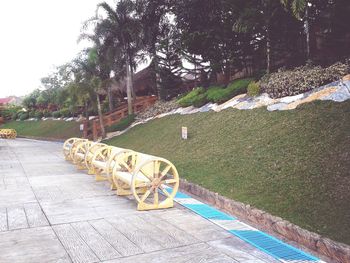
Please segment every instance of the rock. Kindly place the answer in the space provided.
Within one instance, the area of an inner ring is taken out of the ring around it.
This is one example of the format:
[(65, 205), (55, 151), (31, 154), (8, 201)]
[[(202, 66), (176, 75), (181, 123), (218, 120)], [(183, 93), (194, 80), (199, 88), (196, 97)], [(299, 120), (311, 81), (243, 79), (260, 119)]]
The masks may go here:
[(196, 108), (192, 106), (188, 106), (190, 107), (182, 108), (182, 111), (178, 113), (180, 113), (182, 115), (190, 114), (190, 113), (196, 109)]
[(344, 85), (343, 85), (339, 87), (335, 92), (331, 94), (321, 98), (321, 100), (330, 100), (338, 102), (342, 102), (346, 100), (350, 99), (350, 93), (348, 88)]
[(317, 242), (316, 247), (317, 245), (317, 250), (322, 254), (328, 256), (328, 257), (333, 259), (340, 263), (350, 263), (350, 246), (344, 245), (346, 244), (337, 243), (327, 238), (322, 238)]
[(337, 91), (338, 87), (335, 87), (331, 86), (333, 87), (328, 87), (318, 91), (312, 93), (308, 96), (303, 99), (293, 102), (287, 105), (283, 110), (287, 110), (294, 109), (298, 106), (305, 103), (311, 102), (317, 100), (319, 100), (324, 97), (328, 96), (333, 93)]
[(256, 106), (256, 101), (250, 100), (252, 101), (246, 101), (239, 104), (234, 107), (235, 108), (242, 110), (246, 110), (255, 108)]
[(207, 112), (211, 110), (212, 109), (212, 105), (214, 104), (210, 103), (207, 103), (207, 104), (203, 106), (200, 108), (199, 107), (199, 112)]
[(215, 110), (216, 111), (218, 112), (224, 109), (234, 106), (242, 101), (239, 100), (243, 98), (244, 98), (248, 95), (244, 94), (239, 94), (241, 95), (238, 95), (227, 101), (222, 104), (218, 105)]
[(288, 104), (284, 103), (277, 103), (275, 104), (269, 105), (267, 108), (268, 112), (269, 111), (284, 110)]
[(350, 74), (347, 75), (342, 78), (343, 81), (350, 81)]
[(66, 118), (65, 121), (73, 121), (75, 119), (72, 117), (68, 118)]
[(290, 103), (301, 99), (304, 98), (304, 94), (300, 94), (293, 96), (289, 96), (281, 98), (280, 101), (282, 103)]
[(149, 108), (142, 112), (137, 115), (137, 119), (146, 119), (151, 117), (155, 117), (162, 114), (170, 112), (180, 107), (178, 105), (176, 102), (176, 100), (172, 100), (170, 101), (156, 101), (154, 105), (150, 106)]

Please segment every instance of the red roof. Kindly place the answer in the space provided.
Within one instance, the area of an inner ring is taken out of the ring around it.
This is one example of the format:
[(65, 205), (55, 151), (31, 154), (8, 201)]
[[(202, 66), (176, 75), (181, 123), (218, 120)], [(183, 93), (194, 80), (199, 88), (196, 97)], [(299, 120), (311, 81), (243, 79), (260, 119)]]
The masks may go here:
[(10, 103), (13, 99), (12, 97), (7, 97), (9, 98), (0, 98), (0, 104), (6, 104)]

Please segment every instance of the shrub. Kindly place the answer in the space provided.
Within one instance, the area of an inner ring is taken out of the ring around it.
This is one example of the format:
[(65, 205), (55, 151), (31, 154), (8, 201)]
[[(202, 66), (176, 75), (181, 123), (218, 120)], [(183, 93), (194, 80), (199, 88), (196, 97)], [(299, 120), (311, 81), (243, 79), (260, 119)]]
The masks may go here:
[(208, 99), (207, 98), (206, 93), (202, 93), (198, 95), (193, 99), (193, 106), (198, 108), (201, 107), (207, 103), (208, 103)]
[(206, 94), (209, 101), (216, 103), (221, 103), (226, 101), (237, 95), (245, 93), (247, 89), (248, 84), (253, 80), (250, 78), (245, 78), (247, 79), (242, 79), (236, 80), (234, 81), (225, 88), (224, 88), (217, 86), (211, 87), (207, 90)]
[(177, 101), (180, 106), (183, 107), (187, 107), (193, 105), (194, 100), (196, 100), (196, 98), (199, 94), (203, 94), (205, 91), (205, 89), (201, 87), (197, 87), (183, 97)]
[(15, 112), (15, 113), (12, 114), (11, 119), (12, 120), (16, 120), (17, 119), (19, 115)]
[(232, 83), (227, 86), (227, 89), (231, 92), (231, 96), (233, 97), (247, 92), (247, 88), (250, 82), (254, 80), (251, 78), (244, 78), (246, 79), (241, 79), (233, 81)]
[(44, 110), (43, 112), (43, 116), (46, 118), (53, 116), (52, 115), (52, 113), (48, 110)]
[(60, 110), (60, 114), (61, 116), (67, 118), (65, 117), (70, 117), (71, 115), (71, 113), (69, 109), (67, 108), (63, 108)]
[(121, 131), (125, 129), (130, 126), (135, 119), (135, 115), (133, 113), (132, 115), (128, 115), (128, 117), (124, 118), (117, 123), (107, 127), (106, 130), (108, 132)]
[(258, 82), (253, 81), (251, 82), (250, 82), (248, 86), (247, 91), (248, 96), (257, 96), (260, 92), (260, 86)]
[(20, 114), (19, 117), (20, 120), (23, 121), (27, 119), (28, 119), (29, 115), (27, 112), (24, 112)]
[(29, 112), (29, 118), (34, 118), (36, 113), (36, 112), (37, 111), (33, 110)]
[(43, 113), (41, 111), (37, 111), (35, 114), (35, 118), (40, 119), (43, 117)]
[(214, 87), (209, 87), (206, 93), (206, 96), (209, 101), (216, 103), (220, 103), (225, 101), (231, 98), (231, 91), (226, 88), (221, 87), (217, 86), (212, 86)]
[(274, 73), (269, 75), (265, 75), (261, 80), (261, 89), (269, 94), (271, 98), (276, 98), (295, 95), (306, 92), (315, 88), (326, 84), (333, 81), (338, 80), (343, 76), (349, 73), (350, 69), (349, 65), (341, 63), (337, 63), (327, 68), (323, 68), (319, 66), (308, 66), (298, 67), (292, 70), (283, 71)]
[(59, 111), (54, 111), (52, 114), (53, 117), (56, 118), (60, 118), (61, 116), (61, 112)]

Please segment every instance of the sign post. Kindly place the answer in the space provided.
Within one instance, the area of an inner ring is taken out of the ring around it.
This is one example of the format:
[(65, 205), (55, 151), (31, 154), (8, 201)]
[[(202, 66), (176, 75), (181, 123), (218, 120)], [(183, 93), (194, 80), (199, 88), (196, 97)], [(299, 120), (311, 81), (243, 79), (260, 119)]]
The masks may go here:
[(188, 136), (188, 134), (187, 127), (182, 127), (182, 139), (187, 140)]

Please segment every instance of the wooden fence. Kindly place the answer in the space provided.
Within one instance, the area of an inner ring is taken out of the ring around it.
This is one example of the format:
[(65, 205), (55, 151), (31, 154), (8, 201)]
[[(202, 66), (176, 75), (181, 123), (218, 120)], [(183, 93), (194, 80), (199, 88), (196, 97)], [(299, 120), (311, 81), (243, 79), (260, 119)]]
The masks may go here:
[[(128, 116), (128, 107), (126, 102), (116, 108), (113, 112), (111, 112), (104, 114), (103, 119), (104, 126), (107, 127), (119, 122), (119, 121)], [(84, 124), (83, 133), (84, 138), (93, 138), (93, 140), (97, 140), (100, 135), (101, 137), (101, 130), (98, 116), (89, 121), (84, 121), (83, 126)], [(154, 104), (157, 99), (157, 96), (146, 96), (142, 97), (136, 97), (133, 102), (133, 109), (134, 113), (138, 113), (143, 111)]]

